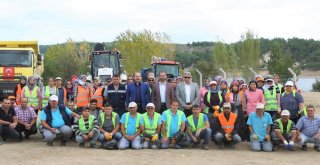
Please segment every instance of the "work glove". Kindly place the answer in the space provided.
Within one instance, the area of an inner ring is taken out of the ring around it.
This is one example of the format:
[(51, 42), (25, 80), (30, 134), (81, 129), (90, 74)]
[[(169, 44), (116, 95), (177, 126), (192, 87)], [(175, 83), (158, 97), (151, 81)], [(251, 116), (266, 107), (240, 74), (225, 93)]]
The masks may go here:
[(219, 115), (219, 111), (214, 111), (213, 116), (213, 117), (217, 117)]
[(106, 141), (110, 141), (112, 138), (112, 134), (111, 134), (107, 132), (104, 134), (105, 136)]
[(259, 139), (257, 135), (256, 134), (252, 134), (252, 139), (256, 141)]
[(266, 135), (264, 139), (265, 141), (270, 142), (270, 140), (271, 140), (269, 135)]
[(158, 134), (156, 134), (152, 136), (151, 141), (152, 142), (159, 140), (158, 139)]
[(229, 134), (225, 134), (225, 136), (227, 140), (228, 141), (232, 141), (231, 135)]

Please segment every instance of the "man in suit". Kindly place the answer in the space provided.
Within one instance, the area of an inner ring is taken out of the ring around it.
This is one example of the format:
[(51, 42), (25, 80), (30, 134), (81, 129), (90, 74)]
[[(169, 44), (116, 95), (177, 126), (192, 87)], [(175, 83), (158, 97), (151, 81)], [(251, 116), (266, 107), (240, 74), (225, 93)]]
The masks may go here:
[(188, 116), (192, 114), (191, 107), (194, 105), (198, 104), (199, 94), (198, 84), (192, 82), (192, 77), (190, 72), (185, 72), (184, 77), (184, 82), (177, 84), (176, 93), (176, 97), (179, 102), (180, 107), (178, 107), (182, 110), (184, 110), (185, 115)]
[(126, 91), (126, 105), (129, 105), (130, 102), (136, 102), (138, 107), (138, 108), (137, 112), (142, 114), (142, 113), (146, 112), (145, 108), (147, 104), (151, 101), (151, 97), (149, 87), (149, 85), (142, 82), (141, 81), (142, 78), (140, 73), (138, 72), (136, 72), (134, 76), (134, 83), (128, 84)]
[(158, 83), (155, 84), (152, 99), (152, 101), (155, 105), (157, 113), (158, 111), (161, 115), (162, 113), (162, 112), (166, 110), (170, 107), (170, 103), (174, 98), (174, 91), (170, 83), (167, 82), (167, 76), (165, 72), (160, 72), (159, 75), (159, 79)]

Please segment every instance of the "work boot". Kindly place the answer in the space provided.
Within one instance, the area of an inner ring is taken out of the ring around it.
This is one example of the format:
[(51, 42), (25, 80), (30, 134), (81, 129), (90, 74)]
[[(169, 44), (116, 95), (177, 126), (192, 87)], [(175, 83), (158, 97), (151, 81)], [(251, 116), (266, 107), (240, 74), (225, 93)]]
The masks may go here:
[(204, 144), (203, 147), (204, 150), (209, 150), (209, 148), (208, 144)]
[(302, 149), (303, 151), (307, 151), (308, 150), (307, 145), (302, 145)]
[(49, 146), (53, 146), (53, 142), (47, 142), (48, 147)]
[(66, 146), (66, 141), (65, 140), (61, 140), (60, 146), (61, 145), (62, 146)]
[(222, 143), (219, 145), (219, 149), (224, 149), (225, 148), (224, 143)]
[(295, 151), (294, 145), (288, 144), (287, 149), (290, 151)]
[(90, 143), (90, 148), (98, 149), (97, 148), (97, 147), (96, 143)]
[(83, 142), (79, 144), (79, 147), (83, 148), (84, 146), (85, 148), (85, 142)]
[(320, 146), (314, 146), (314, 149), (319, 152), (320, 152)]

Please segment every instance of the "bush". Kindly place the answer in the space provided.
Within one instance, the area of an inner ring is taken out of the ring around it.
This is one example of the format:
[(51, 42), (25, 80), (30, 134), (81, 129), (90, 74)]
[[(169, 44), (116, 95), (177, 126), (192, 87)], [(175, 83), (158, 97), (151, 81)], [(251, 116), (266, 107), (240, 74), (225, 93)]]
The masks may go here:
[(312, 88), (312, 91), (319, 92), (320, 90), (320, 83), (319, 79), (316, 79), (316, 81), (312, 86), (313, 90)]

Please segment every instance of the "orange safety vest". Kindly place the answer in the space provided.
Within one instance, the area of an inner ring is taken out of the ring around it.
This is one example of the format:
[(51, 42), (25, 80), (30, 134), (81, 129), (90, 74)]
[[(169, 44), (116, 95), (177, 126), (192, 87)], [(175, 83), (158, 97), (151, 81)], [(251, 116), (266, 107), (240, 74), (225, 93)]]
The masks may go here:
[(230, 112), (229, 120), (227, 121), (224, 115), (224, 113), (220, 113), (218, 116), (219, 121), (222, 129), (223, 129), (226, 134), (230, 134), (233, 131), (237, 116), (235, 113)]
[(94, 88), (93, 86), (90, 90), (90, 93), (91, 99), (96, 99), (97, 101), (97, 107), (101, 108), (103, 105), (103, 92), (102, 94), (103, 87), (97, 87), (96, 91), (94, 93)]
[(88, 106), (90, 97), (90, 90), (88, 86), (87, 85), (85, 89), (83, 86), (79, 85), (78, 84), (77, 91), (76, 106), (79, 107), (83, 107)]
[(17, 105), (21, 105), (21, 90), (22, 92), (21, 85), (19, 84), (17, 84), (16, 98), (16, 103)]

